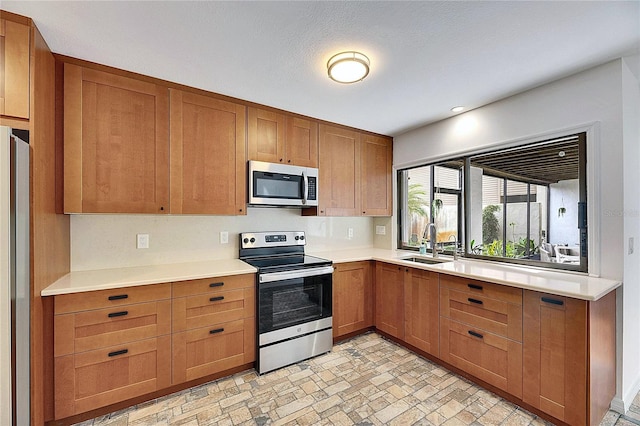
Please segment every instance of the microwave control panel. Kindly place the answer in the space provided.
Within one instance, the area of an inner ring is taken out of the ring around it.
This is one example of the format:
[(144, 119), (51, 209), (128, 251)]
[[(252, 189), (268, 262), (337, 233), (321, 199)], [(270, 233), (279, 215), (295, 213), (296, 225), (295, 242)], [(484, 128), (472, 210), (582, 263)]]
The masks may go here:
[(317, 200), (317, 182), (316, 184), (317, 178), (315, 177), (308, 177), (308, 190), (307, 199), (312, 200)]

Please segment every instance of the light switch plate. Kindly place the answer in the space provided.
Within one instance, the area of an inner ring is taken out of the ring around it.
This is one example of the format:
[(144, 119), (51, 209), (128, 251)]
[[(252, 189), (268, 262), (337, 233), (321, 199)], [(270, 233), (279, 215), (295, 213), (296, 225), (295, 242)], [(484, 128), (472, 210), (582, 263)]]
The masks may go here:
[(226, 231), (221, 231), (220, 234), (220, 244), (228, 244), (228, 232)]
[(386, 226), (381, 225), (377, 225), (376, 228), (376, 234), (379, 235), (385, 235), (386, 233)]
[(354, 231), (353, 228), (348, 228), (348, 239), (352, 239), (354, 235)]
[(137, 249), (148, 249), (149, 247), (149, 234), (137, 234)]

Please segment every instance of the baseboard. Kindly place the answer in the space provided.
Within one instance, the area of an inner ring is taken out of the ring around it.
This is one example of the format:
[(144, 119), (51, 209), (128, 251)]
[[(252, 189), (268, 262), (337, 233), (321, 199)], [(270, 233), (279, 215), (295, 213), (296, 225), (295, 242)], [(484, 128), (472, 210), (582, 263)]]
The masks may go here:
[(623, 397), (622, 399), (615, 397), (611, 404), (611, 409), (624, 415), (628, 410), (636, 396), (640, 391), (640, 375), (636, 380), (634, 384), (630, 389)]
[(615, 396), (613, 400), (612, 400), (610, 408), (614, 411), (618, 413), (623, 414), (625, 413), (625, 406), (624, 401), (620, 398), (616, 397)]

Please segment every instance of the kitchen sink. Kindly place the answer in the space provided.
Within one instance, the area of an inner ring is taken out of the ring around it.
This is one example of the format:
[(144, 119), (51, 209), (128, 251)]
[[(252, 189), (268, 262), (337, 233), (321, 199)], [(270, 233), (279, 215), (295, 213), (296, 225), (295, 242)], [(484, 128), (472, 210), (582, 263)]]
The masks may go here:
[(400, 258), (400, 260), (404, 260), (412, 262), (427, 264), (437, 264), (449, 262), (452, 260), (446, 259), (419, 257), (408, 257), (406, 258)]

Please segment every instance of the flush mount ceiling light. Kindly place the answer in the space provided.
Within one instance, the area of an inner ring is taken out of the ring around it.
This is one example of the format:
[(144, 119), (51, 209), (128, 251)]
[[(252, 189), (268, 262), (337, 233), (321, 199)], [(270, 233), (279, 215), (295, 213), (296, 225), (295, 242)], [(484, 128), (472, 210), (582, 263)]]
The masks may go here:
[(455, 112), (459, 112), (464, 110), (464, 106), (456, 106), (450, 109), (452, 110), (450, 111)]
[(362, 80), (368, 75), (370, 62), (367, 56), (361, 53), (353, 51), (349, 51), (339, 53), (330, 58), (327, 64), (328, 72), (328, 76), (333, 80), (340, 83), (354, 83)]

